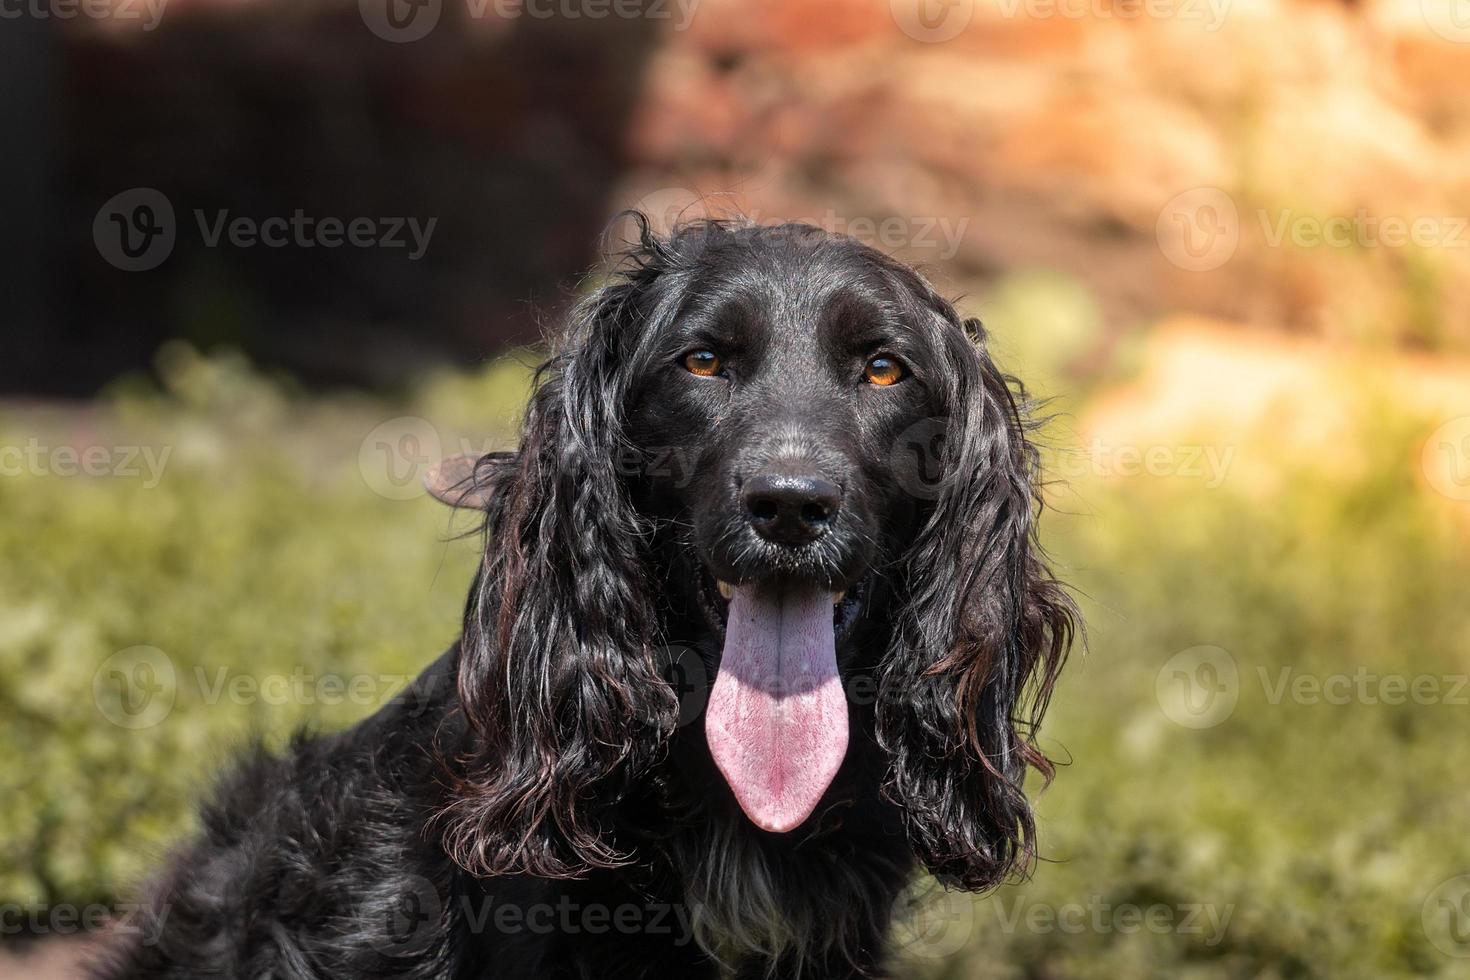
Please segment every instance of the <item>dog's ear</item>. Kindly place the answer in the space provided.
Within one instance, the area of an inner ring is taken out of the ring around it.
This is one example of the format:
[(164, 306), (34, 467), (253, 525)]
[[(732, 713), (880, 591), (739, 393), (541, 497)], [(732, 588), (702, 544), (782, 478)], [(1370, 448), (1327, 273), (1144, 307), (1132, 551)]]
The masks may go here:
[(467, 609), (459, 653), (458, 690), (474, 746), (462, 761), (454, 800), (441, 815), (447, 850), (461, 866), (477, 874), (526, 873), (564, 878), (625, 861), (606, 837), (605, 815), (655, 757), (676, 719), (677, 701), (654, 663), (652, 596), (656, 594), (647, 556), (647, 531), (618, 472), (618, 454), (626, 451), (622, 415), (637, 338), (646, 325), (639, 297), (657, 271), (646, 265), (593, 294), (573, 312), (563, 349), (542, 368), (523, 425), (519, 452), (486, 486), (486, 551)]
[(429, 494), (437, 500), (453, 508), (487, 510), (491, 499), (491, 489), (495, 482), (497, 472), (514, 464), (514, 453), (495, 453), (482, 456), (466, 453), (448, 457), (431, 466), (424, 477), (424, 485)]
[(945, 882), (973, 890), (992, 887), (1026, 866), (1034, 855), (1034, 819), (1022, 785), (1029, 765), (1051, 778), (1052, 765), (1034, 743), (1034, 734), (1073, 637), (1076, 621), (1073, 602), (1049, 570), (1034, 531), (1041, 504), (1038, 453), (1029, 438), (1022, 389), (998, 370), (984, 349), (984, 331), (977, 319), (963, 323), (943, 301), (941, 335), (950, 387), (946, 418), (937, 419), (941, 473), (925, 528), (905, 556), (902, 573), (906, 596), (896, 623), (894, 645), (880, 675), (877, 734), (892, 760), (887, 792), (903, 809), (911, 843), (930, 871)]

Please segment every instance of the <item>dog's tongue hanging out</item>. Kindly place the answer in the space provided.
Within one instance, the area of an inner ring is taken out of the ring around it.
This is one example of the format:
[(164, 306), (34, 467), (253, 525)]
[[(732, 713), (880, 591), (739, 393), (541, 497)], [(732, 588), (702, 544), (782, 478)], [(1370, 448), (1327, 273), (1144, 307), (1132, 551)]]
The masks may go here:
[(794, 829), (810, 814), (842, 763), (848, 740), (847, 707), (836, 664), (832, 595), (812, 587), (735, 587), (729, 605), (722, 661), (706, 711), (707, 740), (713, 757), (747, 816), (765, 831), (784, 832)]

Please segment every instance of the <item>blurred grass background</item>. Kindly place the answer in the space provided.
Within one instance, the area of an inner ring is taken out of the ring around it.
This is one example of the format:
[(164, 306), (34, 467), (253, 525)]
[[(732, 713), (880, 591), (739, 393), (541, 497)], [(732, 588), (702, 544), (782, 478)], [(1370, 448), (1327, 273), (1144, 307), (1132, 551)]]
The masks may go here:
[[(907, 975), (930, 977), (1362, 977), (1464, 975), (1424, 917), (1435, 886), (1470, 869), (1470, 844), (1458, 828), (1470, 797), (1458, 736), (1468, 709), (1461, 704), (1312, 703), (1273, 695), (1281, 669), (1318, 679), (1363, 668), (1375, 675), (1463, 677), (1470, 622), (1466, 505), (1427, 488), (1419, 450), (1437, 418), (1411, 410), (1401, 392), (1333, 367), (1343, 415), (1327, 442), (1308, 452), (1282, 427), (1215, 420), (1213, 432), (1120, 436), (1125, 419), (1158, 398), (1146, 383), (1162, 337), (1209, 338), (1198, 328), (1146, 332), (1104, 369), (1069, 381), (1078, 338), (1098, 329), (1084, 289), (1058, 277), (1027, 275), (1003, 282), (985, 312), (1014, 365), (1044, 391), (1067, 389), (1045, 434), (1056, 482), (1045, 534), (1064, 576), (1078, 588), (1091, 629), (1091, 650), (1067, 671), (1043, 734), (1047, 749), (1068, 764), (1040, 799), (1042, 861), (1031, 879), (979, 900), (930, 892), (898, 924)], [(535, 354), (521, 351), (475, 371), (438, 372), (395, 399), (305, 393), (228, 353), (206, 356), (177, 344), (160, 353), (155, 380), (125, 378), (84, 410), (7, 405), (0, 418), (5, 443), (170, 447), (162, 477), (26, 475), (0, 481), (0, 541), (9, 560), (0, 564), (0, 736), (16, 764), (0, 768), (0, 898), (35, 905), (119, 901), (189, 824), (191, 804), (232, 749), (252, 734), (278, 740), (298, 724), (336, 728), (370, 712), (452, 640), (476, 553), (443, 507), (380, 481), (373, 441), (406, 418), (428, 422), (440, 445), (416, 447), (421, 456), (508, 444)], [(1237, 672), (1232, 712), (1201, 729), (1158, 686), (1167, 665), (1200, 646), (1223, 648)], [(146, 727), (126, 728), (102, 670), (139, 644), (164, 652), (175, 673), (171, 710)], [(368, 679), (353, 697), (210, 693), (225, 678), (292, 675)], [(1098, 440), (1175, 450), (1174, 470), (1130, 475), (1109, 464)], [(1181, 462), (1189, 447), (1234, 450), (1215, 480)]]

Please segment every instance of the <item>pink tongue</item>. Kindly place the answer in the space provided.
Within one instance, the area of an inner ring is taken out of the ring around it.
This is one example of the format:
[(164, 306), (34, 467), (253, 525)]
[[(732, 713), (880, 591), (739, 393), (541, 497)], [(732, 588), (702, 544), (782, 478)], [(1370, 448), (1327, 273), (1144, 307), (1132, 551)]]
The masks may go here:
[(813, 810), (842, 763), (848, 740), (847, 707), (836, 664), (831, 596), (819, 590), (737, 587), (730, 601), (722, 661), (706, 711), (706, 735), (711, 754), (749, 819), (765, 830), (782, 833), (796, 828)]

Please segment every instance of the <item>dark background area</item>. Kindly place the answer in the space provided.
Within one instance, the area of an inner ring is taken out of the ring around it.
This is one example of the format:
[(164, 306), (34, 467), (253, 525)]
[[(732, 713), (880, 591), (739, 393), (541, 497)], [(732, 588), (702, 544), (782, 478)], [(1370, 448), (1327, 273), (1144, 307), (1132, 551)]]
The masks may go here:
[[(3, 155), (8, 227), (1, 237), (10, 292), (0, 390), (32, 394), (83, 396), (124, 372), (145, 368), (166, 338), (182, 338), (202, 347), (231, 345), (310, 384), (390, 385), (435, 362), (474, 362), (506, 344), (538, 339), (537, 311), (554, 314), (579, 277), (594, 265), (614, 180), (627, 163), (622, 139), (658, 24), (646, 19), (572, 20), (523, 17), (468, 31), (452, 3), (431, 35), (410, 44), (388, 44), (366, 29), (356, 6), (263, 3), (221, 8), (179, 3), (154, 32), (96, 30), (57, 19), (6, 21), (0, 99), (8, 145)], [(275, 215), (438, 219), (424, 257), (406, 262), (404, 250), (343, 247), (209, 248), (197, 225), (194, 210), (260, 219)], [(92, 238), (93, 216), (114, 193), (134, 187), (156, 188), (175, 206), (177, 243), (162, 266), (143, 274), (116, 269), (102, 258)]]

